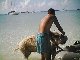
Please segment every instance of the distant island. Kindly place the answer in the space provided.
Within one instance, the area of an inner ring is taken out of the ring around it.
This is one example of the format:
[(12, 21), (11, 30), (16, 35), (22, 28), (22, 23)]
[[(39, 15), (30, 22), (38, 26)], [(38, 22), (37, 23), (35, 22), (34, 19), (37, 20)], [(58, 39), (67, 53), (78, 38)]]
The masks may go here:
[[(47, 12), (47, 10), (45, 11), (23, 11), (19, 12), (14, 10), (10, 11), (7, 13), (3, 15), (16, 15), (28, 13), (38, 13), (43, 12)], [(63, 10), (54, 10), (57, 11), (76, 11), (76, 10), (80, 11), (80, 8), (73, 10), (61, 9)]]

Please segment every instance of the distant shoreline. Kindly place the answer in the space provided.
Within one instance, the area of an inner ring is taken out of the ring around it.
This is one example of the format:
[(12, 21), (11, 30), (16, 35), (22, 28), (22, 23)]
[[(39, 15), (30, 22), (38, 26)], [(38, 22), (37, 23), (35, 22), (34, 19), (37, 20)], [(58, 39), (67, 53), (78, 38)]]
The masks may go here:
[[(47, 11), (31, 11), (32, 12), (26, 11), (26, 12), (16, 12), (14, 11), (15, 13), (19, 13), (19, 14), (25, 14), (25, 13), (40, 13), (40, 12), (47, 12)], [(77, 9), (77, 10), (55, 10), (55, 11), (80, 11), (80, 9)], [(8, 14), (9, 12), (8, 13), (4, 13), (4, 14), (1, 13), (0, 15), (10, 15)], [(13, 15), (18, 15), (18, 14), (13, 14)], [(11, 12), (11, 11), (10, 11)]]

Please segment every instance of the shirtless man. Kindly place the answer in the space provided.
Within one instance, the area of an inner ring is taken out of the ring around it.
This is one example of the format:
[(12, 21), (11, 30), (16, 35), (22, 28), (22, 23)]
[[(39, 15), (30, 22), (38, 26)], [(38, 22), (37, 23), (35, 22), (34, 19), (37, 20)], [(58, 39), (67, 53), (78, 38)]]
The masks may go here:
[(41, 20), (41, 22), (39, 26), (38, 33), (36, 37), (37, 43), (37, 52), (41, 54), (41, 60), (51, 60), (51, 52), (50, 54), (51, 50), (51, 45), (49, 37), (49, 33), (51, 32), (50, 29), (53, 23), (54, 21), (54, 23), (60, 32), (64, 35), (65, 35), (65, 33), (59, 23), (56, 16), (55, 15), (55, 10), (51, 8), (48, 10), (48, 14)]

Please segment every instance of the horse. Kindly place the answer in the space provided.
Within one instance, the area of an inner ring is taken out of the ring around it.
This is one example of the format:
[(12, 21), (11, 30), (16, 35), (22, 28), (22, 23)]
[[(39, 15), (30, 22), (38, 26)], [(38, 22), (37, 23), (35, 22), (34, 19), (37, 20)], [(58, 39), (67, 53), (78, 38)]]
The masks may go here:
[[(31, 35), (29, 36), (28, 36), (22, 39), (18, 44), (18, 47), (14, 50), (19, 50), (23, 53), (24, 57), (28, 59), (28, 58), (32, 51), (33, 52), (37, 52), (36, 46), (37, 46), (36, 42), (36, 38), (35, 35)], [(67, 40), (67, 36), (60, 34), (57, 32), (51, 32), (50, 35), (51, 40), (50, 38), (50, 40), (52, 48), (53, 50), (53, 46), (54, 47), (58, 48), (57, 47), (61, 48), (57, 45), (61, 44), (65, 44)]]

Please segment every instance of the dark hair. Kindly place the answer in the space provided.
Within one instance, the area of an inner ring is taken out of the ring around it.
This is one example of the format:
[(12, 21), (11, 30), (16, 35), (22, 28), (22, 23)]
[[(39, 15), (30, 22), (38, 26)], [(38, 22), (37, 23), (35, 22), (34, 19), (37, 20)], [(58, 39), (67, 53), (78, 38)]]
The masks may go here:
[(48, 10), (48, 14), (54, 14), (55, 16), (55, 10), (51, 8)]

